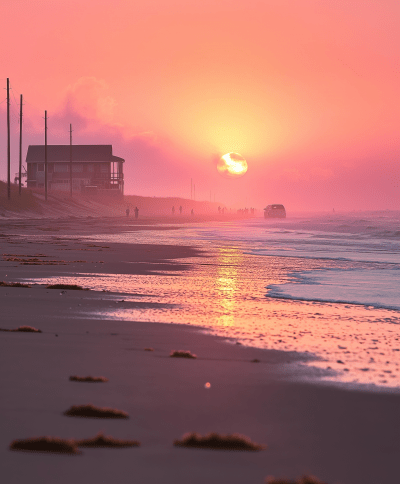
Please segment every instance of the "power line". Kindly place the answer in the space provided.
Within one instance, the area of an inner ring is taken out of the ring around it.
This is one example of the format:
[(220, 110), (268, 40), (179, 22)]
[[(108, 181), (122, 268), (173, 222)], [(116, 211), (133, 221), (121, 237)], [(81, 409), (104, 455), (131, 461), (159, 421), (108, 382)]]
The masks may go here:
[[(27, 105), (33, 108), (39, 110), (37, 111), (41, 111), (41, 108), (34, 104), (29, 102), (24, 99), (24, 105)], [(22, 94), (21, 93), (19, 89), (14, 87), (13, 90), (13, 95), (15, 99), (14, 91), (17, 95), (18, 95)], [(13, 81), (13, 86), (15, 86), (15, 84)]]
[(10, 87), (12, 88), (10, 88), (13, 95), (14, 100), (16, 105), (18, 106), (18, 103), (15, 97), (15, 96), (12, 86)]

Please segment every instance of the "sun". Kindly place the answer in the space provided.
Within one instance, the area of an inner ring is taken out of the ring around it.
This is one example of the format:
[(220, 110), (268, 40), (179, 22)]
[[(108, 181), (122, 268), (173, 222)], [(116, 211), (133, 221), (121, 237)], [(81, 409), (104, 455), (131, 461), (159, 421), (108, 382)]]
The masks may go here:
[(240, 154), (231, 152), (226, 154), (221, 157), (217, 164), (217, 169), (220, 174), (226, 177), (233, 178), (241, 177), (247, 172), (248, 166), (246, 160)]

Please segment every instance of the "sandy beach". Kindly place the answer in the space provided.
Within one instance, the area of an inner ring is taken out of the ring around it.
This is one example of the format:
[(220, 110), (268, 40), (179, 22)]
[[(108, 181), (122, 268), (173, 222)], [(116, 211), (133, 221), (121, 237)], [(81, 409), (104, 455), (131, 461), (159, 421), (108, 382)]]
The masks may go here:
[[(329, 484), (372, 484), (394, 482), (398, 479), (398, 466), (400, 426), (398, 416), (400, 394), (358, 391), (319, 384), (296, 381), (291, 363), (306, 358), (303, 354), (250, 348), (204, 333), (202, 329), (180, 325), (88, 318), (84, 315), (115, 305), (139, 305), (145, 310), (152, 302), (127, 302), (121, 294), (90, 291), (47, 289), (43, 284), (30, 287), (0, 287), (1, 309), (1, 328), (12, 329), (26, 324), (42, 330), (41, 334), (0, 332), (1, 388), (0, 406), (2, 418), (0, 473), (6, 484), (33, 483), (160, 483), (263, 483), (267, 476), (293, 479), (308, 473)], [(80, 272), (120, 274), (165, 274), (191, 270), (189, 259), (203, 257), (202, 251), (192, 246), (92, 243), (78, 236), (135, 229), (133, 220), (106, 218), (71, 219), (7, 220), (1, 227), (1, 280), (8, 283)], [(9, 451), (12, 440), (46, 435), (72, 439), (90, 438), (100, 431), (117, 438), (140, 440), (141, 447), (121, 449), (83, 449), (82, 455), (75, 456)], [(259, 452), (222, 451), (173, 447), (173, 441), (193, 430), (203, 435), (212, 431), (224, 434), (240, 433), (268, 448)], [(89, 404), (110, 407), (129, 413), (129, 420), (75, 418), (62, 415), (70, 406)], [(109, 381), (105, 383), (69, 382), (70, 375), (105, 376)], [(164, 230), (161, 219), (138, 223), (136, 230)], [(188, 350), (197, 355), (197, 359), (169, 358), (172, 350)], [(38, 234), (52, 235), (41, 240)]]

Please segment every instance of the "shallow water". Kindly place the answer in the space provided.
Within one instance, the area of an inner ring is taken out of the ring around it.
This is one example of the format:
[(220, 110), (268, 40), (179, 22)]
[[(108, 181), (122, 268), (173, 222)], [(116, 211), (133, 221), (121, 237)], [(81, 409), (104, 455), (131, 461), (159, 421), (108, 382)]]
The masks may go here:
[[(207, 251), (207, 257), (185, 260), (192, 264), (193, 270), (163, 275), (79, 274), (75, 277), (57, 278), (59, 282), (80, 284), (93, 289), (125, 293), (116, 300), (157, 302), (171, 306), (163, 309), (128, 309), (125, 303), (110, 299), (110, 308), (101, 317), (112, 319), (169, 322), (203, 326), (213, 333), (226, 336), (246, 345), (290, 351), (308, 352), (318, 358), (307, 364), (323, 371), (318, 376), (325, 381), (372, 385), (378, 388), (400, 388), (400, 306), (398, 297), (400, 286), (400, 235), (397, 229), (400, 218), (396, 213), (341, 216), (325, 216), (272, 221), (257, 219), (221, 224), (204, 224), (163, 232), (152, 231), (96, 236), (88, 239), (106, 242), (193, 244)], [(55, 282), (53, 278), (35, 282)]]

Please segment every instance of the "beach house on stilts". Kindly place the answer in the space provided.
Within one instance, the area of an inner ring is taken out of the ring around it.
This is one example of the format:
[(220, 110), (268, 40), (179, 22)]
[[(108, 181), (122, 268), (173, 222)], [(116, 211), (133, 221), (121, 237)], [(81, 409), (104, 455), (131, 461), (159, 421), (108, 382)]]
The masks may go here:
[[(71, 145), (47, 145), (47, 190), (52, 191), (70, 191), (71, 181), (72, 179), (72, 192), (123, 195), (124, 190), (123, 159), (112, 154), (112, 145), (73, 145), (71, 152)], [(45, 188), (45, 145), (29, 145), (26, 158), (27, 174), (27, 188)]]

